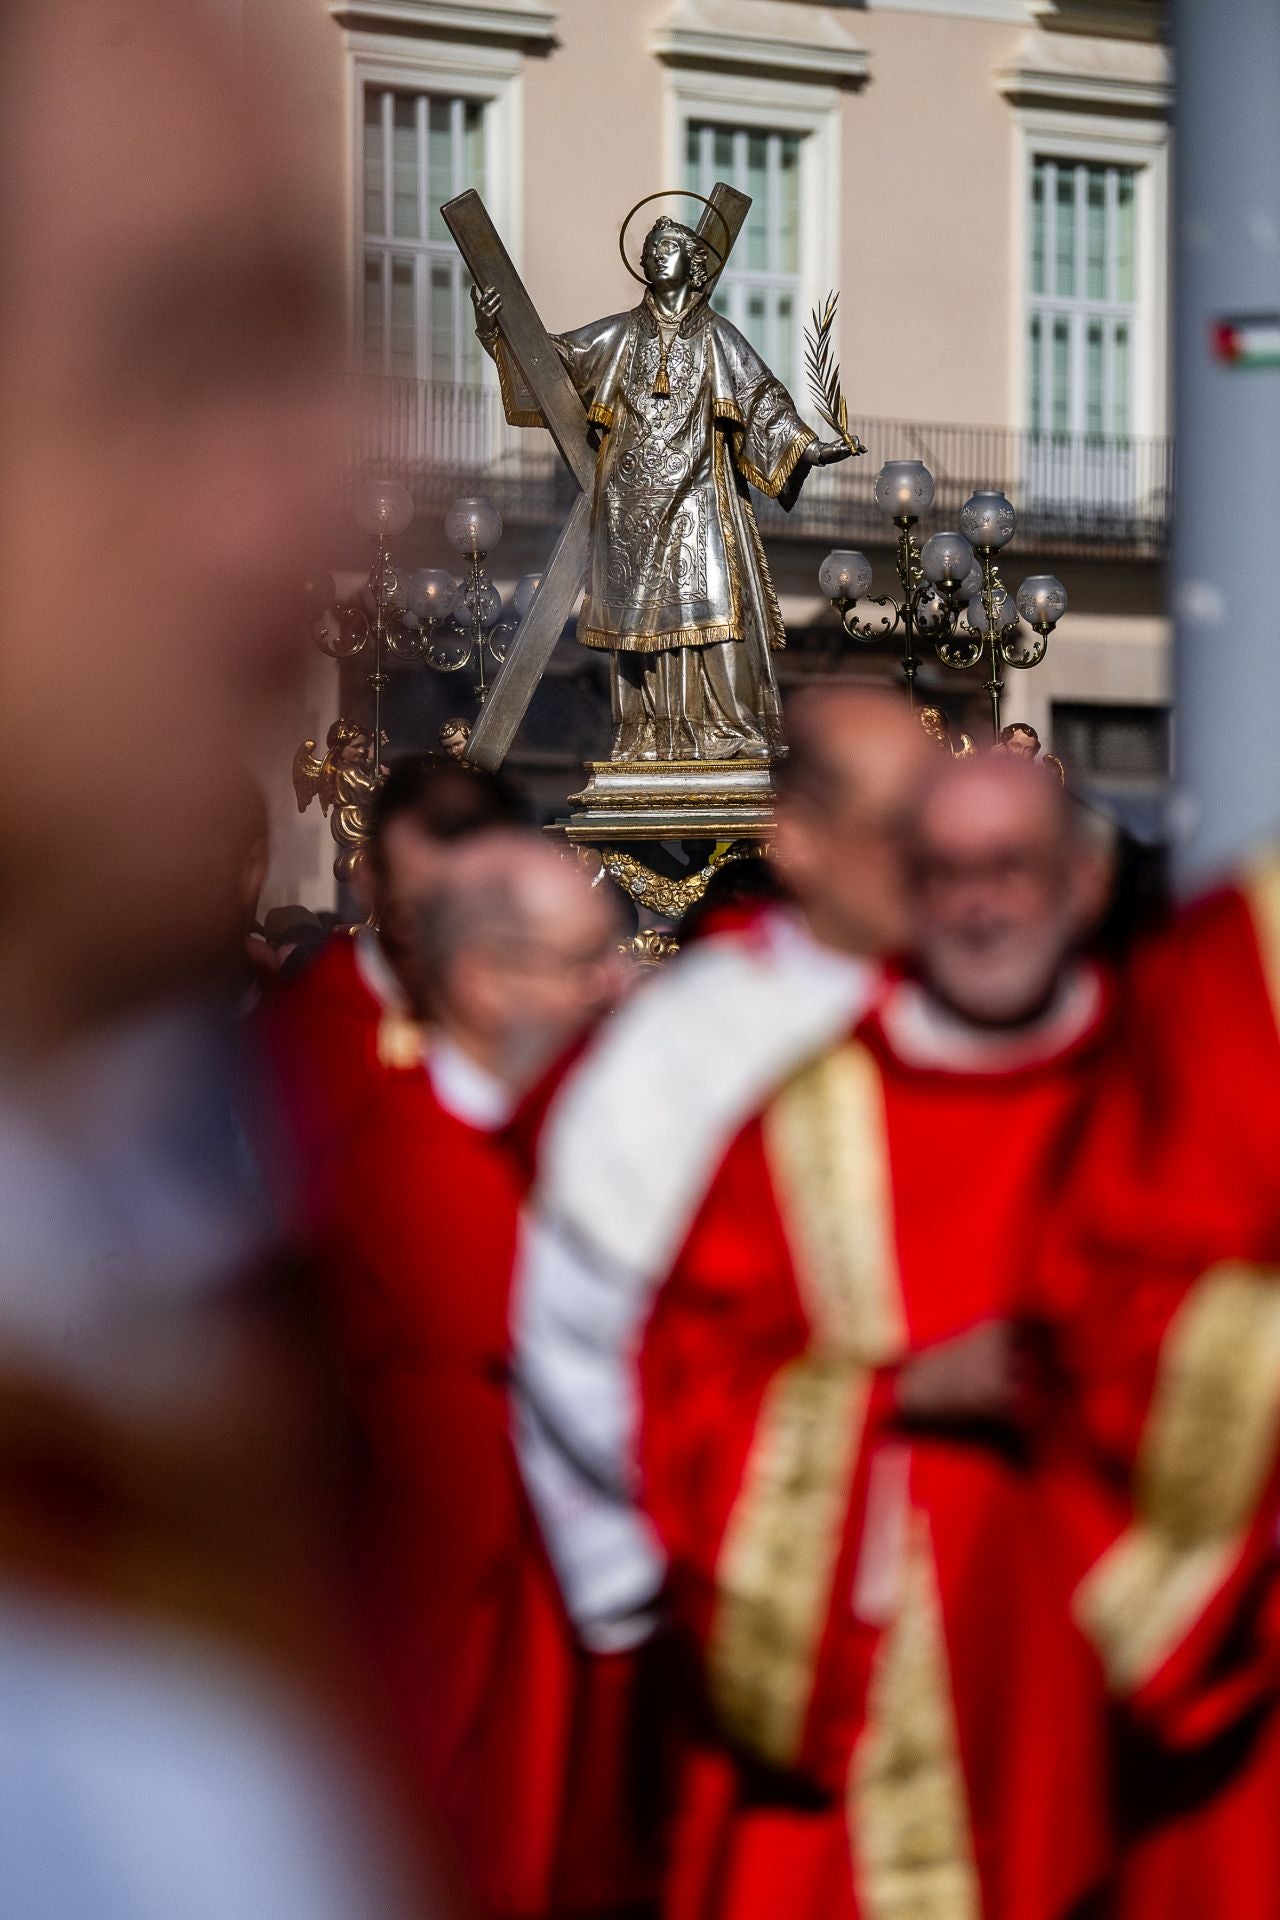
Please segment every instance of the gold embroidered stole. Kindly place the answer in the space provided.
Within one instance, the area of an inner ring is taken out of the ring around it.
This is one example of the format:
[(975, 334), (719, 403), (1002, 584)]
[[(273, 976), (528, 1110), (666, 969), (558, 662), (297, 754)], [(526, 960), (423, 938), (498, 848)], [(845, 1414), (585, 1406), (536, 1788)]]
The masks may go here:
[(1118, 1694), (1134, 1691), (1151, 1679), (1197, 1621), (1238, 1559), (1272, 1468), (1280, 1435), (1280, 1272), (1239, 1263), (1225, 1263), (1208, 1271), (1188, 1294), (1165, 1336), (1153, 1398), (1135, 1471), (1134, 1520), (1082, 1583), (1075, 1598), (1075, 1615), (1103, 1658), (1109, 1684)]
[[(776, 1767), (795, 1765), (801, 1752), (821, 1638), (833, 1604), (833, 1587), (875, 1369), (897, 1360), (907, 1347), (907, 1327), (896, 1262), (889, 1162), (880, 1074), (868, 1050), (853, 1043), (825, 1056), (795, 1077), (771, 1104), (764, 1121), (769, 1165), (813, 1339), (806, 1352), (780, 1369), (765, 1395), (740, 1494), (729, 1522), (718, 1566), (718, 1602), (709, 1651), (710, 1686), (723, 1725), (738, 1742)], [(849, 1809), (860, 1902), (875, 1920), (968, 1920), (979, 1913), (930, 1539), (922, 1516), (913, 1516), (899, 1606), (874, 1663), (868, 1727), (856, 1750), (849, 1785)]]
[(728, 1524), (718, 1567), (718, 1604), (708, 1653), (712, 1699), (729, 1734), (755, 1754), (780, 1768), (795, 1764), (799, 1757), (871, 1383), (870, 1369), (893, 1358), (902, 1348), (904, 1325), (894, 1257), (883, 1109), (878, 1073), (865, 1049), (847, 1046), (804, 1069), (774, 1100), (765, 1117), (766, 1149), (813, 1338), (810, 1349), (778, 1370), (766, 1393), (739, 1495)]
[(1280, 853), (1271, 849), (1245, 871), (1242, 890), (1252, 918), (1264, 974), (1277, 1027), (1280, 1028)]
[(960, 1759), (934, 1553), (926, 1514), (913, 1512), (895, 1620), (878, 1648), (871, 1677), (865, 1730), (855, 1749), (849, 1783), (849, 1818), (859, 1907), (873, 1920), (981, 1920), (982, 1902), (973, 1856), (965, 1783)]

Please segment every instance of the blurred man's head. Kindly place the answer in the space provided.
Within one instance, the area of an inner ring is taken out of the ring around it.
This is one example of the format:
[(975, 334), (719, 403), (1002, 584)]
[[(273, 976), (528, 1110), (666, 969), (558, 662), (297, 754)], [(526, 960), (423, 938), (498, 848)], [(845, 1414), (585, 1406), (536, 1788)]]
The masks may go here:
[(819, 939), (843, 951), (872, 954), (890, 952), (905, 943), (907, 925), (901, 855), (901, 828), (917, 785), (937, 755), (920, 726), (899, 699), (888, 693), (846, 688), (808, 691), (788, 711), (789, 754), (778, 769), (776, 856), (787, 884)]
[(367, 859), (357, 869), (356, 887), (364, 908), (375, 918), (387, 955), (401, 971), (413, 939), (417, 914), (441, 883), (458, 845), (476, 834), (514, 823), (518, 813), (511, 792), (501, 780), (466, 768), (449, 758), (416, 754), (395, 762), (374, 799)]
[(35, 1045), (218, 964), (221, 908), (192, 879), (192, 852), (212, 833), (226, 833), (246, 856), (256, 825), (242, 767), (274, 731), (301, 665), (293, 611), (294, 584), (311, 557), (337, 424), (328, 377), (338, 318), (309, 189), (272, 131), (289, 114), (246, 86), (200, 8), (188, 0), (44, 0), (0, 10), (0, 168), (5, 184), (5, 249), (0, 290), (0, 566), (8, 580), (40, 583), (12, 601), (0, 656), (0, 1007)]
[(909, 837), (915, 948), (925, 981), (939, 998), (971, 1021), (986, 1025), (1015, 1024), (1034, 1017), (1045, 1008), (1059, 979), (1064, 960), (1101, 914), (1111, 873), (1107, 852), (1057, 781), (1046, 779), (1040, 767), (1003, 754), (943, 765), (926, 784), (913, 815)]
[(593, 889), (581, 871), (534, 834), (505, 828), (477, 837), (455, 852), (447, 872), (420, 914), (415, 968), (420, 1009), (483, 1066), (517, 1090), (528, 1087), (591, 1021), (617, 1000), (627, 971), (618, 951), (622, 929), (616, 906), (604, 889)]

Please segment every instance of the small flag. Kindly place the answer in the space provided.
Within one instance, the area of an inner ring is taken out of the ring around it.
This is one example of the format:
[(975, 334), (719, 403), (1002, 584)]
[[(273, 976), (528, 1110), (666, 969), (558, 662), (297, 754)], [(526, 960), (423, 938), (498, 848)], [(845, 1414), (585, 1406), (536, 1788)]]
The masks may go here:
[(1214, 357), (1219, 363), (1230, 367), (1247, 369), (1280, 368), (1280, 311), (1246, 315), (1226, 316), (1214, 322), (1212, 328), (1212, 344)]

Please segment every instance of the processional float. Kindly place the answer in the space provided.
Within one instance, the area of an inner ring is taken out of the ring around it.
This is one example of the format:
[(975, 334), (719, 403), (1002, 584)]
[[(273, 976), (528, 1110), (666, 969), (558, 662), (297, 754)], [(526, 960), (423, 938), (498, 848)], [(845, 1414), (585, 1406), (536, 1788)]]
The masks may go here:
[[(480, 340), (496, 361), (508, 421), (549, 431), (577, 492), (545, 572), (522, 579), (507, 620), (484, 563), (501, 523), (486, 501), (460, 501), (445, 530), (467, 563), (461, 584), (437, 568), (400, 576), (387, 545), (413, 518), (412, 496), (394, 481), (367, 482), (356, 503), (358, 521), (377, 543), (363, 606), (339, 606), (330, 576), (308, 582), (314, 640), (336, 658), (371, 655), (372, 728), (340, 720), (323, 762), (308, 741), (294, 760), (298, 805), (331, 799), (340, 879), (359, 857), (358, 786), (366, 806), (380, 776), (381, 708), (388, 656), (449, 671), (478, 666), (476, 723), (449, 722), (447, 748), (475, 767), (496, 771), (511, 748), (541, 677), (585, 590), (579, 639), (610, 652), (615, 730), (610, 758), (586, 763), (586, 781), (554, 828), (593, 870), (609, 874), (654, 921), (674, 920), (695, 903), (718, 867), (764, 847), (773, 829), (773, 766), (786, 749), (771, 652), (786, 639), (747, 487), (788, 503), (799, 488), (801, 462), (817, 466), (867, 451), (852, 433), (832, 344), (836, 296), (814, 312), (806, 362), (815, 410), (837, 438), (820, 444), (778, 379), (710, 306), (712, 292), (746, 220), (751, 200), (723, 181), (708, 195), (650, 194), (631, 211), (619, 237), (624, 264), (647, 287), (642, 306), (556, 339), (547, 332), (478, 193), (469, 190), (440, 210), (474, 282)], [(916, 528), (933, 501), (934, 480), (921, 461), (888, 461), (875, 480), (875, 501), (896, 527), (897, 593), (875, 595), (879, 621), (858, 614), (873, 582), (866, 555), (842, 548), (823, 561), (818, 580), (850, 640), (869, 643), (902, 634), (902, 673), (914, 709), (923, 647), (949, 668), (985, 667), (994, 746), (1036, 757), (1040, 744), (1030, 727), (1002, 727), (1003, 668), (1038, 665), (1067, 600), (1053, 576), (1031, 576), (1013, 597), (1000, 578), (999, 557), (1017, 525), (1013, 506), (998, 490), (976, 491), (961, 511), (959, 528), (918, 541)], [(695, 227), (661, 218), (649, 230), (638, 271), (625, 246), (630, 220), (651, 201), (684, 196), (702, 204)], [(920, 708), (922, 723), (942, 749), (977, 751), (966, 734), (957, 745), (939, 707)], [(672, 245), (681, 250), (693, 284), (673, 293), (661, 283)]]

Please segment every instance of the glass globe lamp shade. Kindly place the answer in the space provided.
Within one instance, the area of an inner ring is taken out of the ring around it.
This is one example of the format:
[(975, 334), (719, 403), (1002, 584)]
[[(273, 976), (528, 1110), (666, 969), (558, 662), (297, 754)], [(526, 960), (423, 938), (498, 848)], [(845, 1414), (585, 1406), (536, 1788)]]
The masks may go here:
[(513, 607), (518, 618), (522, 619), (526, 616), (541, 585), (543, 577), (541, 573), (532, 573), (522, 576), (516, 583), (513, 593)]
[(457, 584), (449, 573), (441, 569), (428, 568), (419, 570), (408, 577), (404, 587), (404, 603), (409, 612), (419, 620), (434, 624), (445, 620), (452, 613), (458, 597)]
[(923, 592), (916, 604), (915, 625), (920, 634), (932, 637), (947, 631), (951, 617), (947, 602), (942, 593), (936, 587)]
[(1028, 576), (1019, 587), (1017, 595), (1017, 607), (1023, 618), (1034, 627), (1050, 629), (1060, 620), (1067, 607), (1067, 593), (1061, 582), (1054, 576)]
[(960, 530), (976, 549), (999, 550), (1006, 545), (1016, 529), (1016, 512), (1002, 491), (976, 491), (961, 509)]
[[(997, 631), (1004, 632), (1017, 623), (1018, 613), (1013, 600), (1006, 595), (996, 601), (994, 611)], [(969, 603), (967, 611), (969, 625), (984, 634), (989, 631), (985, 604), (979, 593)]]
[(921, 461), (889, 461), (882, 467), (875, 481), (874, 496), (878, 506), (890, 519), (905, 518), (918, 519), (931, 505), (934, 493), (934, 478)]
[(353, 502), (353, 515), (360, 529), (371, 536), (391, 538), (403, 533), (412, 522), (414, 515), (414, 501), (408, 489), (394, 481), (374, 479), (363, 483), (357, 488)]
[(868, 592), (872, 579), (872, 565), (864, 554), (856, 550), (834, 550), (823, 560), (818, 573), (818, 582), (823, 593), (831, 601), (855, 602)]
[(933, 535), (925, 542), (921, 554), (921, 565), (927, 579), (949, 591), (954, 590), (967, 576), (974, 564), (973, 548), (963, 534), (956, 532), (941, 532)]
[(983, 576), (981, 567), (975, 562), (961, 582), (957, 590), (957, 596), (967, 602), (975, 596), (981, 593), (983, 585)]
[(467, 496), (456, 501), (447, 514), (444, 525), (445, 536), (451, 546), (460, 553), (474, 557), (490, 552), (502, 534), (502, 520), (497, 510), (488, 500)]

